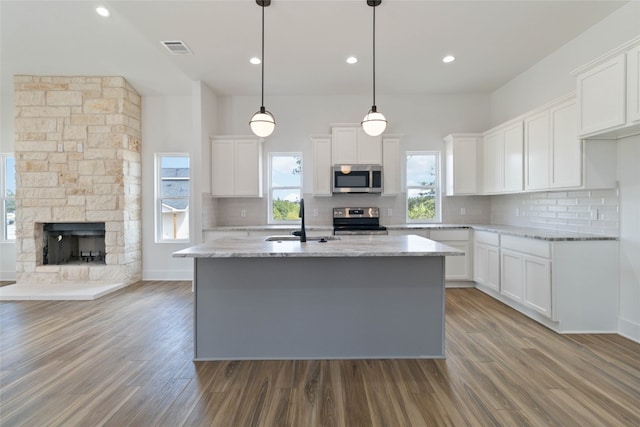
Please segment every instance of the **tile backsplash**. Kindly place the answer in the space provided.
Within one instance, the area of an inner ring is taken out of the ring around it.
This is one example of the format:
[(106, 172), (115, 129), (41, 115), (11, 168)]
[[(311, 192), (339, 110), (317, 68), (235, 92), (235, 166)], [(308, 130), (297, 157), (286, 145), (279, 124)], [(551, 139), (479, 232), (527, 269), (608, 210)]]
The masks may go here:
[[(565, 231), (617, 236), (619, 232), (619, 200), (617, 188), (604, 190), (586, 190), (543, 192), (488, 196), (458, 196), (442, 198), (442, 223), (453, 224), (489, 224), (522, 226)], [(380, 208), (382, 225), (406, 224), (405, 194), (396, 196), (348, 195), (329, 197), (315, 197), (305, 194), (306, 224), (330, 226), (332, 221), (332, 208), (348, 206), (376, 206)], [(203, 225), (204, 229), (218, 226), (267, 225), (267, 198), (213, 198), (206, 193), (203, 197)]]
[(612, 235), (617, 236), (619, 232), (619, 196), (618, 189), (588, 190), (544, 192), (491, 196), (491, 224), (498, 224), (524, 226), (564, 231), (581, 232), (602, 235)]
[[(404, 194), (395, 196), (365, 195), (338, 195), (331, 197), (314, 197), (309, 194), (305, 194), (306, 224), (311, 225), (323, 225), (330, 226), (332, 222), (332, 208), (337, 207), (365, 207), (374, 206), (380, 208), (381, 224), (386, 225), (406, 224), (406, 199)], [(203, 195), (203, 227), (246, 225), (260, 225), (267, 224), (267, 198), (213, 198), (209, 195)], [(442, 222), (454, 224), (475, 223), (488, 223), (490, 218), (490, 198), (483, 196), (469, 196), (465, 197), (442, 197)]]

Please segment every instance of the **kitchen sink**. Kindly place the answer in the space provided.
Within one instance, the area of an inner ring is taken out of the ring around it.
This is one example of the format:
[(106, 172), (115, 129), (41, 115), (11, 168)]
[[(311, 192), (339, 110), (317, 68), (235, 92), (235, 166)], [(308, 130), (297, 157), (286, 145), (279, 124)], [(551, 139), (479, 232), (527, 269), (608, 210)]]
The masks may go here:
[[(269, 236), (265, 238), (265, 241), (299, 241), (301, 237), (290, 235), (283, 235), (281, 236)], [(325, 236), (307, 236), (307, 241), (321, 241), (319, 240), (327, 241), (340, 240), (340, 237), (335, 236), (331, 235)]]

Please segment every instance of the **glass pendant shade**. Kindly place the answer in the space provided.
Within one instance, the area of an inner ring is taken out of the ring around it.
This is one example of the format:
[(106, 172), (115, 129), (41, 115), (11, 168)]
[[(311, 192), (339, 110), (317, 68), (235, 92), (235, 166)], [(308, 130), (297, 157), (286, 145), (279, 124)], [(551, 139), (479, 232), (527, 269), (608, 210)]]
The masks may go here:
[(256, 136), (261, 137), (266, 137), (272, 134), (275, 128), (275, 120), (272, 114), (263, 107), (261, 107), (260, 111), (256, 112), (252, 117), (249, 124), (252, 131)]
[(387, 121), (383, 114), (376, 111), (374, 106), (365, 116), (361, 124), (364, 131), (367, 135), (372, 136), (378, 136), (382, 134), (386, 128)]

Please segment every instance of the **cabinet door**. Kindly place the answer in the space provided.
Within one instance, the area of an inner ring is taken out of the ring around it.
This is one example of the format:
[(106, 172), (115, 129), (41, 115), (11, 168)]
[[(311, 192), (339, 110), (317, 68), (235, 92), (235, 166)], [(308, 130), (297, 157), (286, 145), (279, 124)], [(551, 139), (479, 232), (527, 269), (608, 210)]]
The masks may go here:
[(504, 133), (499, 132), (498, 132), (485, 136), (484, 141), (483, 157), (484, 159), (484, 193), (496, 193), (502, 191), (503, 181), (503, 143)]
[(580, 135), (585, 135), (625, 124), (626, 117), (625, 110), (626, 75), (625, 53), (577, 76), (577, 94), (579, 109), (578, 123)]
[(235, 183), (234, 179), (235, 173), (235, 147), (234, 140), (213, 140), (212, 145), (211, 154), (212, 196), (233, 196), (235, 191)]
[(445, 280), (471, 280), (471, 274), (469, 262), (472, 257), (468, 256), (469, 246), (468, 242), (453, 241), (443, 241), (442, 243), (465, 252), (465, 256), (449, 256), (445, 257)]
[(582, 164), (583, 160), (582, 149), (582, 142), (577, 135), (577, 105), (575, 101), (571, 101), (550, 110), (551, 126), (551, 168), (550, 187), (554, 188), (571, 187), (578, 187), (582, 185)]
[(382, 162), (383, 166), (383, 195), (396, 195), (400, 194), (400, 138), (383, 138), (382, 147), (383, 158)]
[(358, 160), (357, 157), (357, 134), (358, 128), (354, 127), (334, 127), (332, 130), (332, 164), (357, 164)]
[(313, 192), (314, 196), (332, 196), (332, 191), (331, 186), (332, 182), (331, 163), (331, 139), (327, 137), (328, 138), (312, 138), (313, 154)]
[(523, 256), (517, 252), (513, 252), (508, 250), (502, 249), (500, 258), (501, 274), (500, 293), (518, 302), (522, 302), (524, 291), (524, 275)]
[(496, 291), (500, 291), (500, 270), (499, 249), (496, 247), (480, 243), (475, 243), (473, 258), (474, 270), (474, 280), (479, 283), (484, 285)]
[(508, 128), (504, 132), (504, 152), (503, 156), (504, 168), (504, 180), (503, 189), (509, 192), (518, 191), (522, 191), (523, 187), (523, 124), (520, 122)]
[(486, 284), (488, 275), (488, 246), (483, 244), (476, 243), (474, 246), (474, 281), (475, 281), (481, 284)]
[(639, 46), (627, 52), (627, 120), (629, 123), (640, 122), (640, 46)]
[(462, 195), (477, 194), (477, 138), (450, 135), (445, 139), (446, 143), (446, 195)]
[(367, 134), (359, 127), (357, 128), (357, 164), (373, 164), (382, 165), (382, 140), (381, 136), (371, 136)]
[(262, 197), (262, 188), (261, 184), (262, 178), (261, 151), (260, 143), (256, 140), (235, 140), (235, 196), (251, 196)]
[(524, 256), (523, 264), (524, 266), (524, 285), (525, 289), (524, 296), (524, 303), (546, 316), (551, 317), (552, 300), (551, 291), (551, 265), (549, 260), (530, 256)]
[(489, 246), (487, 248), (487, 277), (485, 285), (497, 291), (501, 290), (500, 289), (500, 264), (499, 247)]
[(525, 154), (525, 189), (530, 190), (541, 190), (549, 188), (550, 164), (550, 136), (549, 111), (545, 111), (532, 117), (525, 119), (524, 124)]

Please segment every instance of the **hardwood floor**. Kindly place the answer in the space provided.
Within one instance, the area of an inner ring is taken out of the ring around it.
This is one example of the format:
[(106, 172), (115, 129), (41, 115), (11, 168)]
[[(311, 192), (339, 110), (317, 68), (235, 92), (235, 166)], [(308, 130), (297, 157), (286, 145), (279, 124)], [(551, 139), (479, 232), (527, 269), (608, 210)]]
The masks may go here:
[(9, 426), (371, 426), (640, 426), (640, 345), (616, 335), (558, 335), (474, 289), (447, 289), (446, 316), (446, 360), (364, 360), (192, 362), (192, 298), (190, 282), (141, 282), (94, 301), (30, 301), (1, 303), (0, 400), (0, 426)]

